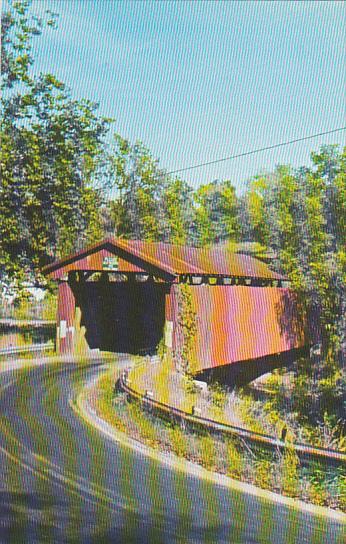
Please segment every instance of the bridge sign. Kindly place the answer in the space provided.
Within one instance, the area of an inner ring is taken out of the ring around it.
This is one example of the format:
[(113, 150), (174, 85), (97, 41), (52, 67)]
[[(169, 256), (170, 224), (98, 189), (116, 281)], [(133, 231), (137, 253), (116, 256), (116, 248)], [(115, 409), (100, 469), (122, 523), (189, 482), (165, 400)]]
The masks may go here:
[(103, 270), (108, 270), (117, 271), (118, 269), (118, 257), (116, 256), (107, 256), (109, 257), (104, 257), (102, 265)]

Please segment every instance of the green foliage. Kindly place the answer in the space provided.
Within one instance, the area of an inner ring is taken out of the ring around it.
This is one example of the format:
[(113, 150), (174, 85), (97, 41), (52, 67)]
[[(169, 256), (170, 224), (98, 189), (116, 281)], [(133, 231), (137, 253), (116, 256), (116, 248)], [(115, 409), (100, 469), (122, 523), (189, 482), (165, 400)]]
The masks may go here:
[(41, 316), (43, 320), (56, 320), (57, 316), (57, 294), (55, 293), (47, 292), (41, 306), (42, 310), (41, 311)]
[(260, 416), (260, 412), (258, 408), (258, 403), (255, 402), (253, 398), (244, 394), (240, 394), (240, 401), (238, 405), (239, 416), (247, 428), (253, 431), (261, 434), (265, 433), (265, 429), (263, 425), (265, 423), (265, 419)]
[(346, 475), (344, 475), (340, 477), (339, 490), (338, 496), (339, 494), (340, 507), (343, 512), (346, 512)]
[(115, 138), (115, 143), (109, 156), (110, 164), (110, 183), (116, 194), (115, 198), (110, 202), (110, 213), (116, 235), (123, 238), (170, 242), (177, 244), (184, 244), (192, 240), (193, 212), (192, 190), (183, 180), (173, 179), (163, 171), (148, 149), (141, 143), (137, 141), (134, 145), (117, 134)]
[(106, 374), (100, 378), (98, 382), (98, 393), (96, 401), (96, 406), (98, 411), (105, 420), (116, 428), (122, 432), (126, 432), (126, 428), (122, 419), (118, 416), (113, 404), (113, 398), (114, 380), (111, 374)]
[(194, 351), (195, 337), (197, 332), (196, 317), (196, 312), (193, 305), (191, 286), (186, 284), (180, 284), (177, 292), (178, 297), (177, 333), (181, 339), (178, 343), (178, 347), (173, 355), (177, 368), (183, 372), (189, 374), (194, 374), (194, 362), (195, 356)]
[[(301, 397), (302, 404), (307, 402), (308, 392), (304, 395), (304, 390), (315, 388), (311, 397), (322, 413), (325, 409), (330, 410), (333, 403), (332, 396), (341, 379), (340, 370), (345, 365), (346, 327), (346, 293), (345, 284), (346, 274), (345, 239), (346, 195), (346, 166), (345, 150), (341, 153), (337, 146), (322, 146), (321, 151), (312, 154), (313, 167), (294, 170), (288, 166), (278, 166), (274, 173), (255, 178), (251, 183), (245, 200), (252, 233), (252, 239), (271, 248), (276, 256), (276, 266), (279, 271), (287, 275), (297, 296), (298, 307), (301, 318), (307, 317), (309, 340), (314, 344), (319, 344), (321, 348), (311, 360), (309, 366), (301, 375), (301, 384), (297, 380), (294, 394)], [(283, 316), (283, 327), (290, 316)]]
[(264, 176), (256, 176), (251, 182), (245, 198), (245, 205), (247, 213), (247, 218), (250, 223), (251, 233), (251, 239), (256, 242), (265, 247), (267, 247), (269, 242), (269, 228), (266, 215), (265, 200), (266, 191), (268, 187), (268, 179)]
[(332, 434), (336, 445), (338, 444), (337, 437), (342, 438), (342, 429), (346, 423), (336, 425), (344, 413), (345, 376), (337, 367), (331, 374), (330, 369), (330, 365), (321, 363), (311, 363), (311, 361), (302, 359), (297, 366), (296, 375), (290, 395), (292, 407), (296, 413), (299, 422), (312, 429), (310, 433), (313, 441), (322, 445), (326, 445), (326, 438)]
[(255, 484), (263, 489), (272, 489), (272, 464), (269, 459), (257, 459), (255, 465)]
[(215, 469), (216, 465), (217, 456), (215, 450), (215, 444), (213, 439), (210, 435), (206, 435), (199, 438), (199, 453), (202, 465), (206, 468), (210, 470)]
[(33, 319), (42, 320), (50, 320), (55, 321), (57, 309), (57, 301), (56, 294), (51, 293), (47, 293), (42, 301), (38, 302), (24, 289), (21, 289), (17, 297), (11, 305), (4, 305), (0, 312), (1, 317), (22, 320), (29, 320)]
[(249, 449), (242, 440), (226, 437), (217, 437), (208, 433), (201, 433), (188, 427), (184, 428), (148, 413), (136, 402), (126, 402), (126, 396), (113, 392), (114, 380), (114, 373), (106, 373), (98, 383), (96, 394), (96, 406), (100, 415), (118, 429), (144, 441), (161, 451), (168, 448), (180, 457), (191, 458), (210, 470), (226, 470), (229, 476), (275, 491), (281, 490), (287, 495), (302, 498), (318, 504), (323, 504), (345, 510), (345, 486), (344, 469), (330, 469), (327, 473), (325, 468), (318, 465), (302, 468), (292, 447), (282, 454), (268, 452), (259, 454), (249, 453)]
[(169, 429), (169, 437), (172, 448), (174, 453), (180, 457), (186, 457), (188, 450), (188, 440), (186, 435), (178, 425), (174, 425), (173, 427)]
[(39, 269), (53, 259), (102, 236), (99, 212), (101, 203), (100, 194), (93, 188), (101, 175), (103, 138), (108, 126), (108, 121), (97, 116), (97, 105), (85, 99), (77, 101), (72, 99), (66, 87), (51, 74), (34, 75), (32, 68), (34, 60), (31, 54), (33, 37), (39, 34), (44, 24), (51, 25), (52, 19), (43, 21), (31, 15), (29, 2), (12, 2), (8, 11), (4, 13), (2, 22), (3, 48), (1, 110), (2, 114), (1, 135), (0, 234), (0, 265), (3, 277), (10, 277), (20, 283), (25, 278), (38, 276)]
[(235, 193), (235, 189), (229, 181), (220, 182), (216, 181), (205, 185), (201, 185), (195, 193), (195, 200), (196, 204), (195, 213), (195, 217), (197, 234), (196, 234), (199, 244), (203, 246), (208, 244), (222, 242), (228, 240), (237, 240), (240, 228), (238, 217), (238, 201)]
[(209, 386), (209, 390), (211, 393), (211, 399), (213, 404), (218, 408), (224, 408), (226, 402), (227, 396), (225, 389), (217, 382), (215, 382)]
[(137, 402), (132, 402), (128, 405), (128, 409), (132, 419), (138, 428), (141, 435), (145, 440), (147, 442), (151, 445), (156, 445), (158, 440), (156, 428), (153, 424), (148, 418), (144, 417), (141, 409)]
[(228, 475), (237, 479), (241, 479), (244, 469), (244, 457), (235, 444), (230, 438), (226, 444), (227, 448), (228, 462)]
[(30, 82), (30, 77), (29, 70), (33, 63), (31, 38), (40, 34), (44, 25), (48, 27), (54, 27), (56, 22), (57, 15), (46, 9), (44, 18), (35, 16), (27, 13), (32, 2), (28, 0), (12, 0), (10, 3), (10, 9), (5, 11), (1, 14), (2, 58), (2, 84), (3, 88), (12, 88), (16, 83), (23, 82)]
[(322, 447), (338, 450), (342, 452), (346, 452), (346, 436), (344, 435), (345, 421), (341, 418), (337, 418), (334, 413), (332, 415), (327, 412), (324, 412), (323, 421), (319, 426), (319, 433), (322, 438)]
[(325, 471), (317, 465), (313, 470), (309, 480), (309, 496), (312, 503), (321, 506), (325, 505), (327, 502), (327, 486), (326, 475)]
[(194, 213), (193, 192), (191, 188), (186, 182), (179, 179), (171, 180), (169, 179), (163, 195), (165, 219), (167, 227), (166, 228), (168, 238), (167, 241), (178, 245), (187, 244), (193, 242), (195, 234), (193, 230), (194, 228)]
[(150, 241), (158, 241), (160, 237), (160, 226), (157, 219), (161, 212), (162, 202), (160, 195), (162, 188), (162, 181), (163, 173), (159, 170), (157, 161), (153, 159), (148, 149), (139, 142), (132, 145), (118, 134), (115, 137), (115, 145), (110, 155), (111, 167), (111, 182), (113, 187), (117, 189), (117, 196), (111, 204), (111, 212), (113, 216), (117, 236), (136, 239), (144, 239)]
[(284, 493), (290, 496), (297, 496), (298, 493), (299, 477), (298, 469), (300, 464), (299, 459), (293, 447), (289, 447), (285, 449), (283, 456), (281, 464), (282, 478), (282, 489)]
[[(291, 369), (288, 376), (283, 373), (284, 369), (273, 372), (270, 378), (266, 379), (264, 389), (261, 400), (256, 401), (250, 388), (243, 392), (237, 405), (238, 412), (249, 428), (255, 430), (259, 421), (263, 431), (280, 438), (284, 427), (286, 428), (285, 442), (298, 442), (308, 444), (314, 447), (330, 448), (339, 451), (346, 451), (344, 404), (345, 379), (340, 372), (324, 379), (317, 379), (311, 371), (311, 364), (307, 359), (303, 359)], [(285, 376), (285, 384), (283, 380)]]
[(164, 360), (167, 352), (167, 350), (165, 342), (165, 333), (158, 343), (156, 351), (158, 356), (159, 356), (162, 361)]

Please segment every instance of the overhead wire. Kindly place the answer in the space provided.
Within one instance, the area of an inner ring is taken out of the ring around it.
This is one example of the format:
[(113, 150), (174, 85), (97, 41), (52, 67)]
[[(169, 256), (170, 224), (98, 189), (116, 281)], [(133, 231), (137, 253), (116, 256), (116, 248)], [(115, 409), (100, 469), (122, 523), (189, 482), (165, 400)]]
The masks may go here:
[(170, 175), (211, 165), (242, 157), (248, 156), (254, 154), (273, 149), (293, 144), (299, 142), (326, 135), (346, 130), (346, 126), (330, 130), (299, 138), (275, 144), (245, 152), (201, 163), (167, 172)]

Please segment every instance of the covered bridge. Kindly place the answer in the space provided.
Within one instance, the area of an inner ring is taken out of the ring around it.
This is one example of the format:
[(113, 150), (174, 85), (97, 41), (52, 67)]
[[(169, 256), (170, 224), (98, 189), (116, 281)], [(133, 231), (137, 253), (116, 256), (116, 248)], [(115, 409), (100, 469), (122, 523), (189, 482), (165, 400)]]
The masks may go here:
[(232, 368), (243, 372), (247, 368), (246, 375), (263, 373), (268, 365), (277, 366), (295, 358), (306, 344), (302, 322), (299, 318), (295, 298), (283, 276), (271, 271), (266, 264), (249, 256), (230, 252), (223, 246), (213, 246), (207, 249), (118, 239), (108, 239), (45, 267), (44, 273), (58, 282), (59, 290), (57, 325), (57, 350), (62, 353), (83, 353), (95, 350), (141, 354), (153, 354), (162, 340), (168, 349), (176, 353), (184, 340), (180, 324), (179, 290), (181, 284), (190, 284), (190, 300), (195, 321), (195, 334), (191, 354), (195, 373), (213, 372), (217, 375)]

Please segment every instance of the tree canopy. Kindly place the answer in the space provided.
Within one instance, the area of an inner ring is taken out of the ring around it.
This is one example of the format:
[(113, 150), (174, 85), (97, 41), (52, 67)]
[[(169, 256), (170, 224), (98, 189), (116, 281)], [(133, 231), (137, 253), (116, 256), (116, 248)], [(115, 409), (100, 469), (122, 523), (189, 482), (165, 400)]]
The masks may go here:
[(333, 364), (345, 361), (345, 320), (346, 298), (345, 286), (346, 274), (345, 249), (345, 213), (346, 209), (345, 160), (345, 149), (342, 153), (337, 146), (322, 146), (319, 152), (311, 154), (312, 167), (295, 170), (288, 166), (277, 167), (274, 173), (258, 177), (253, 180), (246, 195), (249, 220), (253, 239), (273, 250), (276, 256), (276, 267), (290, 278), (292, 287), (299, 295), (302, 304), (310, 316), (311, 340), (320, 341), (322, 346), (321, 358)]
[(30, 2), (12, 2), (10, 9), (3, 14), (2, 21), (3, 59), (2, 65), (1, 132), (0, 239), (0, 264), (2, 273), (18, 279), (24, 274), (32, 274), (55, 256), (59, 256), (84, 243), (89, 239), (101, 236), (100, 223), (98, 215), (100, 200), (95, 184), (101, 175), (103, 160), (103, 138), (108, 128), (109, 121), (98, 116), (97, 105), (87, 100), (73, 100), (67, 87), (52, 74), (35, 75), (32, 69), (34, 62), (31, 53), (32, 39), (40, 34), (44, 25), (53, 26), (54, 20), (49, 16), (45, 21), (30, 15)]

